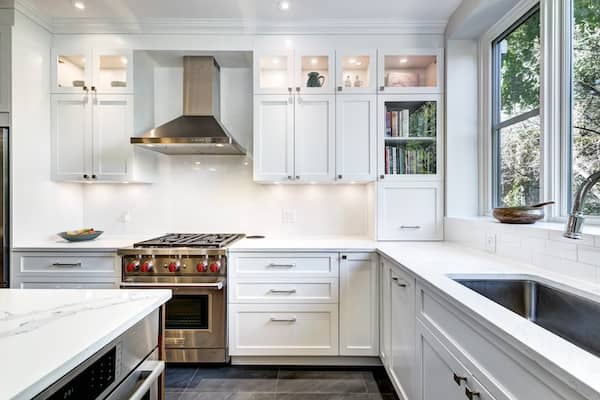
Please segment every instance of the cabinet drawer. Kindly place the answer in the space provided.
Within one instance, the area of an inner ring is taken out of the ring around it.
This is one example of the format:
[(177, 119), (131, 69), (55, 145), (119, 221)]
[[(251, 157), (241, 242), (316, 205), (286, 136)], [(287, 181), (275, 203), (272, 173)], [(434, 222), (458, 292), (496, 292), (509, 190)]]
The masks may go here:
[(293, 282), (286, 280), (235, 281), (229, 283), (229, 289), (230, 302), (247, 303), (251, 303), (255, 302), (262, 303), (338, 303), (338, 281), (336, 278), (308, 279), (300, 279)]
[(236, 356), (259, 356), (263, 355), (278, 356), (311, 356), (324, 355), (331, 356), (338, 355), (338, 306), (334, 304), (297, 305), (291, 304), (230, 304), (229, 309), (230, 354)]
[(13, 255), (14, 259), (13, 265), (17, 267), (12, 270), (19, 274), (56, 274), (73, 275), (81, 273), (88, 274), (108, 274), (112, 275), (116, 274), (116, 258), (112, 255), (87, 255), (59, 253), (54, 254), (46, 253), (34, 254), (36, 253), (18, 254)]
[(232, 256), (230, 260), (230, 276), (255, 275), (260, 276), (268, 275), (269, 277), (278, 276), (284, 276), (291, 277), (295, 276), (328, 277), (338, 277), (338, 253), (254, 253), (252, 254), (241, 254)]

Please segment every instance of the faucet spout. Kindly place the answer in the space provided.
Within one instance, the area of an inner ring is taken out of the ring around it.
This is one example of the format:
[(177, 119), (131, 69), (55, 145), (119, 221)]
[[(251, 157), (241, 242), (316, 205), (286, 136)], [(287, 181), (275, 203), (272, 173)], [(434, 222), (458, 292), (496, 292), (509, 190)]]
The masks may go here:
[(584, 219), (583, 209), (584, 201), (587, 195), (593, 186), (600, 181), (600, 170), (590, 176), (582, 183), (574, 197), (573, 206), (567, 222), (563, 236), (568, 238), (577, 239), (582, 239), (582, 229), (585, 218)]

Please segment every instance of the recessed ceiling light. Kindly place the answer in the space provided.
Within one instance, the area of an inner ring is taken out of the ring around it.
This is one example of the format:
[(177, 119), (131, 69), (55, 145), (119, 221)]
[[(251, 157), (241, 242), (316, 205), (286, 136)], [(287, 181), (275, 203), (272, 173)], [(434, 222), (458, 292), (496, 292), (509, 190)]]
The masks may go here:
[(355, 64), (355, 65), (360, 66), (362, 63), (363, 62), (357, 61)]
[(290, 6), (290, 2), (287, 0), (281, 0), (280, 2), (279, 0), (278, 6), (280, 10), (285, 11), (289, 10)]
[(353, 58), (352, 58), (347, 61), (351, 64), (353, 64), (357, 63), (357, 60)]
[(407, 63), (408, 61), (408, 59), (406, 58), (401, 58), (400, 61), (400, 63)]
[(73, 7), (74, 7), (80, 10), (84, 10), (86, 7), (84, 2), (80, 0), (74, 0), (72, 3)]
[(277, 65), (278, 64), (280, 63), (280, 59), (278, 58), (273, 58), (272, 63)]
[(212, 167), (208, 169), (210, 170), (208, 171), (212, 172), (216, 172), (217, 170), (217, 169)]
[(311, 58), (311, 64), (316, 65), (318, 63), (318, 59), (317, 58), (313, 58), (312, 60)]
[(125, 57), (121, 57), (121, 59), (120, 59), (122, 64), (127, 65), (128, 61), (129, 60)]

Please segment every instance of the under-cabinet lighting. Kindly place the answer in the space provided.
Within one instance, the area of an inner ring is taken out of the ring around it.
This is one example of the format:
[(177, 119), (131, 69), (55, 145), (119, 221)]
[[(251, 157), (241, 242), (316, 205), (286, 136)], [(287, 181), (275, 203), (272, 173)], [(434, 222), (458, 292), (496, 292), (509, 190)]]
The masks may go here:
[(352, 184), (356, 184), (356, 182), (355, 181), (351, 181), (348, 183)]
[(224, 144), (216, 144), (216, 147), (224, 147)]
[(126, 57), (121, 57), (121, 59), (120, 59), (122, 63), (122, 64), (127, 65), (128, 61)]
[(289, 10), (290, 6), (290, 2), (286, 0), (281, 0), (280, 2), (279, 0), (278, 6), (280, 10), (285, 11)]
[(72, 3), (74, 7), (80, 10), (84, 10), (86, 7), (84, 2), (80, 0), (74, 0)]
[(247, 161), (245, 161), (244, 164), (246, 166), (250, 163)]
[(408, 61), (408, 59), (406, 58), (401, 58), (400, 61), (400, 63), (407, 63)]
[(212, 172), (216, 172), (218, 170), (216, 168), (212, 167), (208, 169), (210, 170), (208, 171)]
[(195, 161), (194, 163), (195, 165), (199, 165), (202, 163), (199, 161)]

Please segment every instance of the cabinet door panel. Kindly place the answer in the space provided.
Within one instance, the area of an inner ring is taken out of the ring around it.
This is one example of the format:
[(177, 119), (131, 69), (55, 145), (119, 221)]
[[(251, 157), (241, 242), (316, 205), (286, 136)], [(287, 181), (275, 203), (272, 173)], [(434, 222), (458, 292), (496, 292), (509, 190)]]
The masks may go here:
[(390, 276), (391, 318), (391, 346), (389, 356), (390, 375), (392, 380), (399, 389), (400, 394), (406, 399), (412, 399), (414, 390), (415, 342), (415, 280), (411, 277), (395, 267), (389, 268)]
[(443, 212), (442, 199), (442, 182), (417, 182), (409, 184), (385, 184), (380, 182), (378, 186), (378, 240), (443, 240), (442, 216)]
[(133, 134), (133, 97), (129, 95), (96, 95), (94, 99), (93, 127), (94, 153), (94, 172), (99, 180), (111, 181), (112, 180), (119, 181), (127, 178), (129, 173), (129, 165), (133, 150), (130, 139)]
[(83, 93), (89, 90), (93, 84), (91, 62), (92, 64), (91, 50), (85, 50), (81, 48), (73, 48), (69, 49), (64, 48), (60, 49), (52, 49), (51, 70), (51, 93)]
[(375, 179), (376, 173), (376, 124), (375, 120), (376, 96), (372, 95), (339, 95), (336, 101), (336, 179), (343, 181), (370, 181)]
[(375, 255), (368, 253), (348, 253), (343, 255), (340, 264), (340, 355), (377, 356), (379, 349), (378, 324), (378, 281), (377, 264), (374, 259)]
[(390, 364), (391, 338), (391, 269), (390, 265), (385, 261), (381, 261), (380, 266), (380, 313), (381, 317), (380, 322), (380, 357), (385, 368), (388, 368)]
[(134, 68), (133, 51), (129, 49), (114, 49), (112, 50), (105, 49), (101, 50), (93, 50), (93, 86), (98, 93), (127, 93), (132, 94), (134, 91), (134, 85), (133, 74)]
[(52, 95), (52, 175), (54, 180), (83, 181), (85, 175), (91, 174), (91, 150), (92, 146), (91, 133), (91, 106), (88, 94), (74, 94), (70, 95)]
[(300, 182), (333, 181), (335, 165), (334, 161), (335, 153), (334, 145), (335, 135), (334, 128), (335, 124), (334, 95), (301, 95), (296, 97), (295, 115), (294, 154), (294, 162), (295, 179)]
[(255, 181), (276, 182), (291, 180), (293, 173), (293, 134), (294, 114), (293, 97), (289, 95), (260, 95), (255, 97), (254, 105), (255, 109), (254, 116), (254, 177)]
[(0, 112), (10, 112), (10, 93), (11, 71), (11, 41), (10, 34), (11, 30), (10, 26), (0, 26)]

